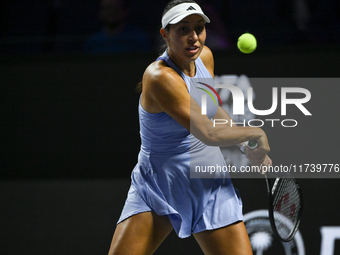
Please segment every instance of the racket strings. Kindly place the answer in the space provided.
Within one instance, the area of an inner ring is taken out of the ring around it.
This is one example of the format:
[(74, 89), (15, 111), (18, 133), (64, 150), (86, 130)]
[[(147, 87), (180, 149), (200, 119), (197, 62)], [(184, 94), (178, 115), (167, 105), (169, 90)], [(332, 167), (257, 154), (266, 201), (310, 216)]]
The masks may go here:
[(284, 238), (288, 238), (294, 230), (296, 223), (299, 219), (299, 212), (301, 208), (300, 199), (300, 195), (297, 184), (296, 185), (295, 181), (289, 178), (281, 178), (277, 184), (273, 194), (273, 209), (276, 228), (280, 235)]

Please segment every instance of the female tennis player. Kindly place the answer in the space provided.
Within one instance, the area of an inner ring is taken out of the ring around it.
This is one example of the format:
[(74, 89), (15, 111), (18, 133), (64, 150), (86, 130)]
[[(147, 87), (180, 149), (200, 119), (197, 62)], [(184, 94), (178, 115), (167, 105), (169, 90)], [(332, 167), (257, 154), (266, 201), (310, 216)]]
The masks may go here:
[(198, 4), (193, 1), (175, 0), (168, 3), (163, 12), (161, 34), (167, 45), (165, 52), (145, 70), (142, 81), (142, 92), (139, 104), (140, 131), (142, 143), (137, 163), (131, 175), (132, 181), (126, 202), (114, 233), (109, 254), (125, 254), (129, 255), (152, 254), (173, 229), (181, 239), (193, 234), (205, 254), (218, 254), (249, 255), (252, 251), (246, 229), (242, 220), (242, 202), (228, 175), (215, 175), (211, 178), (190, 178), (190, 169), (194, 166), (225, 165), (224, 159), (218, 146), (226, 146), (239, 145), (246, 141), (257, 140), (259, 149), (246, 151), (248, 157), (253, 165), (267, 165), (272, 163), (267, 155), (269, 147), (265, 133), (259, 128), (218, 125), (214, 128), (211, 118), (230, 120), (229, 114), (220, 107), (216, 106), (211, 98), (207, 99), (207, 115), (201, 115), (201, 96), (204, 91), (197, 88), (198, 81), (213, 87), (214, 65), (212, 52), (204, 45), (206, 37), (205, 23), (210, 22), (209, 18), (205, 15)]

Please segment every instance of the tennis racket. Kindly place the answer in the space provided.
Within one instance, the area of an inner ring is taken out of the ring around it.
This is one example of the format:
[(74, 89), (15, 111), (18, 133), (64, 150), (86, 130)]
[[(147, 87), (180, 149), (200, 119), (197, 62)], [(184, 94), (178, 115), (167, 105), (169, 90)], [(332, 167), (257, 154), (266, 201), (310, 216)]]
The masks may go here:
[[(265, 174), (265, 178), (267, 187), (269, 202), (269, 215), (271, 227), (274, 234), (278, 239), (284, 242), (288, 242), (292, 240), (298, 230), (300, 223), (302, 210), (303, 206), (302, 193), (299, 185), (296, 179), (288, 175), (275, 175), (269, 176), (269, 174)], [(257, 146), (257, 142), (252, 141), (247, 144), (250, 149), (255, 149)]]

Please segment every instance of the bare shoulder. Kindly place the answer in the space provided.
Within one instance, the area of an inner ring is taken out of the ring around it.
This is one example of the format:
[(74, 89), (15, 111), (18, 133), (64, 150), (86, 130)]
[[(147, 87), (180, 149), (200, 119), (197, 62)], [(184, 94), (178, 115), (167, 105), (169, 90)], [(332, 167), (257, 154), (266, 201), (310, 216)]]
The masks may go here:
[(186, 84), (179, 74), (171, 68), (166, 65), (164, 61), (156, 61), (149, 66), (146, 70), (143, 77), (143, 90), (141, 98), (141, 104), (145, 110), (151, 113), (155, 113), (164, 112), (168, 114), (184, 127), (190, 130), (190, 96)]
[(168, 108), (172, 107), (170, 106), (176, 107), (174, 103), (180, 97), (187, 97), (188, 95), (187, 88), (186, 84), (176, 71), (166, 65), (165, 61), (156, 61), (149, 65), (145, 71), (143, 77), (143, 86), (142, 90), (141, 103), (144, 109), (151, 113), (156, 113), (164, 111), (169, 113), (173, 110)]
[(212, 76), (214, 77), (214, 60), (212, 51), (206, 46), (205, 45), (200, 55), (200, 57), (202, 61)]
[(149, 65), (145, 71), (143, 77), (143, 87), (145, 84), (145, 88), (149, 90), (156, 90), (163, 86), (175, 88), (176, 87), (178, 89), (184, 85), (186, 84), (176, 71), (169, 67), (163, 62), (165, 61), (156, 61)]

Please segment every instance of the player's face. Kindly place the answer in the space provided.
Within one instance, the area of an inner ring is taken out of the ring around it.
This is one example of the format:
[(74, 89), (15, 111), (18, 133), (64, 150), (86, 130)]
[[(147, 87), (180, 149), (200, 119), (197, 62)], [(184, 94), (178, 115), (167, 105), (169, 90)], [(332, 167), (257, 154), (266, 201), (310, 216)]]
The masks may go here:
[(205, 22), (203, 18), (199, 15), (190, 15), (179, 22), (180, 23), (170, 25), (170, 29), (168, 35), (168, 50), (175, 54), (179, 57), (183, 58), (187, 60), (193, 60), (197, 59), (203, 49), (206, 38)]

